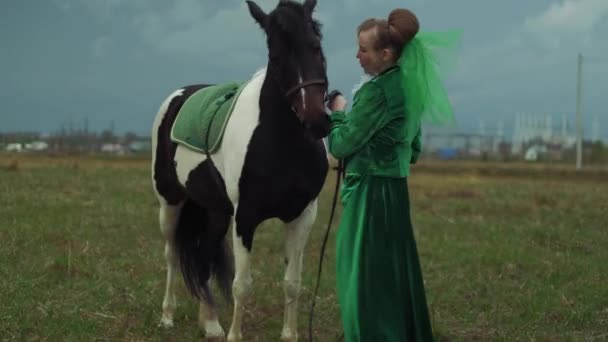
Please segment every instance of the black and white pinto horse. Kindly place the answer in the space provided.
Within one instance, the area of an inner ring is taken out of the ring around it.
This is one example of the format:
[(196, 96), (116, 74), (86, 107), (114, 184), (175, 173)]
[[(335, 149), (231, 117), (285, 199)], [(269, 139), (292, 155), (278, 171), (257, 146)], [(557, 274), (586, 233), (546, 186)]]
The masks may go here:
[[(285, 300), (284, 324), (281, 335), (282, 340), (297, 340), (297, 310), (304, 249), (317, 212), (317, 199), (328, 172), (328, 160), (322, 138), (328, 135), (330, 125), (324, 103), (327, 88), (326, 65), (321, 46), (320, 24), (311, 17), (317, 0), (306, 0), (303, 4), (282, 0), (268, 15), (252, 1), (247, 1), (250, 14), (266, 33), (269, 59), (266, 67), (255, 74), (241, 93), (226, 126), (221, 148), (210, 156), (171, 142), (170, 130), (178, 112), (188, 97), (206, 85), (187, 86), (174, 92), (162, 103), (153, 126), (153, 184), (160, 204), (159, 221), (165, 240), (165, 255), (168, 269), (161, 325), (172, 327), (176, 305), (175, 284), (177, 273), (181, 272), (190, 291), (200, 299), (199, 324), (208, 338), (225, 338), (225, 333), (218, 320), (217, 312), (209, 290), (209, 279), (214, 276), (226, 296), (232, 294), (234, 309), (228, 340), (241, 340), (244, 304), (252, 284), (250, 257), (255, 229), (265, 219), (277, 218), (286, 223), (284, 292)], [(232, 252), (227, 247), (226, 235), (232, 223)]]

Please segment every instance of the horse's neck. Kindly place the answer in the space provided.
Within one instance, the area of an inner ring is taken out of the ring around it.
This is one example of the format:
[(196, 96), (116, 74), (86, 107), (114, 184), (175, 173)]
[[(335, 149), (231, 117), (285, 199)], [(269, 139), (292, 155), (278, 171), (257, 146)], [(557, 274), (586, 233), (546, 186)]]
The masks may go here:
[(289, 104), (279, 88), (273, 80), (267, 77), (262, 86), (260, 94), (260, 123), (275, 131), (277, 137), (280, 136), (284, 139), (287, 138), (299, 140), (299, 135), (303, 134), (299, 121), (293, 112)]
[(279, 154), (274, 157), (284, 161), (293, 159), (301, 161), (297, 163), (286, 162), (280, 163), (283, 165), (298, 165), (302, 162), (317, 160), (319, 151), (319, 142), (315, 143), (305, 137), (302, 125), (279, 89), (273, 81), (267, 78), (264, 82), (261, 89), (259, 102), (260, 106), (260, 132), (263, 136), (261, 140), (265, 146), (264, 150), (272, 154)]

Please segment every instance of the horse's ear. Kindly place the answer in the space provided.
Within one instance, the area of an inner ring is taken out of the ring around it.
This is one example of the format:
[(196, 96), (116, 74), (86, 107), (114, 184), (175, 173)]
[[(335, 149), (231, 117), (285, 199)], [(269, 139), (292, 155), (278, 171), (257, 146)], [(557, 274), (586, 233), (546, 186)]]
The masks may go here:
[(305, 0), (304, 5), (303, 3), (304, 8), (308, 11), (308, 13), (312, 15), (312, 11), (313, 12), (315, 7), (317, 3), (317, 1), (315, 0)]
[(261, 27), (265, 30), (266, 30), (266, 23), (268, 15), (254, 2), (250, 0), (246, 0), (251, 15)]

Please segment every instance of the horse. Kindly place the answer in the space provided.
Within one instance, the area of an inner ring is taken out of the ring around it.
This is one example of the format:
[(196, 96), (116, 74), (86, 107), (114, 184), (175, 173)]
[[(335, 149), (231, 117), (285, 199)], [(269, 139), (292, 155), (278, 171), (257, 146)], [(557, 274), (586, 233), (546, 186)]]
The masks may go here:
[[(277, 218), (285, 224), (284, 320), (281, 335), (281, 340), (292, 341), (298, 340), (297, 313), (304, 249), (317, 214), (317, 201), (328, 172), (327, 152), (323, 140), (329, 133), (330, 123), (325, 104), (328, 85), (320, 22), (313, 18), (316, 0), (306, 0), (302, 3), (286, 0), (281, 0), (273, 10), (266, 14), (254, 1), (247, 1), (249, 14), (265, 33), (268, 56), (266, 66), (253, 74), (234, 103), (232, 113), (227, 122), (220, 147), (213, 154), (196, 151), (171, 140), (170, 133), (178, 112), (188, 98), (208, 84), (189, 85), (176, 90), (163, 101), (155, 118), (152, 130), (152, 184), (160, 205), (159, 216), (160, 228), (165, 241), (164, 254), (167, 265), (166, 287), (162, 307), (161, 326), (172, 327), (176, 303), (175, 287), (177, 274), (181, 273), (188, 289), (200, 302), (198, 323), (208, 339), (225, 339), (226, 335), (218, 320), (217, 308), (210, 289), (210, 279), (214, 278), (222, 292), (233, 304), (232, 323), (227, 337), (229, 341), (242, 340), (242, 323), (245, 303), (252, 284), (250, 257), (256, 227), (266, 219)], [(228, 248), (227, 234), (232, 226), (232, 250)]]

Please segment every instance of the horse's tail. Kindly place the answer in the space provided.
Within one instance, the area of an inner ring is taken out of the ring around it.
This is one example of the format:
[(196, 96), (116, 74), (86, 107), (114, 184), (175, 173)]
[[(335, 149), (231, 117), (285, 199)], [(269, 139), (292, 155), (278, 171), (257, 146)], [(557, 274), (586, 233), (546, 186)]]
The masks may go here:
[(199, 206), (192, 199), (187, 199), (183, 206), (174, 238), (175, 246), (184, 280), (187, 287), (194, 296), (208, 303), (213, 304), (213, 298), (208, 284), (210, 277), (214, 276), (219, 288), (227, 299), (231, 298), (232, 281), (234, 273), (234, 265), (233, 256), (225, 238), (229, 226), (231, 215)]

